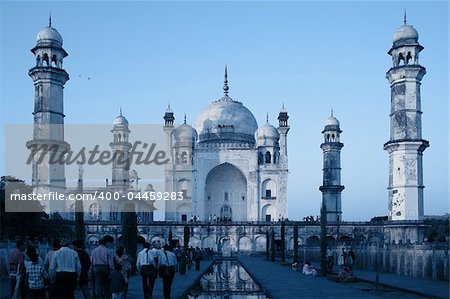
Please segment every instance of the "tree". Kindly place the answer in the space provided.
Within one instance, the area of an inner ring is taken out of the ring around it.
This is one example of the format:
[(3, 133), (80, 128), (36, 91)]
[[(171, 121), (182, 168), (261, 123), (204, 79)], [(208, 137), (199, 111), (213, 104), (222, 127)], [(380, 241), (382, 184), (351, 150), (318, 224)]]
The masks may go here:
[(11, 196), (15, 194), (22, 196), (32, 195), (33, 191), (31, 186), (27, 185), (24, 181), (11, 176), (2, 176), (0, 179), (0, 225), (3, 237), (12, 239), (17, 236), (22, 237), (28, 236), (32, 238), (48, 236), (47, 230), (48, 228), (47, 221), (49, 217), (44, 211), (44, 208), (39, 201), (33, 200), (18, 200), (12, 201)]
[(285, 262), (285, 253), (286, 249), (285, 240), (285, 222), (284, 219), (281, 223), (281, 258), (282, 262)]
[(137, 256), (137, 239), (138, 235), (137, 220), (137, 215), (136, 215), (134, 203), (127, 203), (127, 204), (122, 212), (122, 241), (123, 245), (126, 250), (127, 254), (135, 261)]
[(270, 252), (270, 237), (269, 230), (267, 230), (266, 233), (266, 259), (269, 260)]
[(68, 240), (73, 239), (74, 235), (73, 224), (72, 222), (62, 217), (59, 212), (56, 212), (52, 213), (50, 218), (46, 222), (46, 234), (51, 237), (60, 239), (65, 238), (70, 239)]
[(293, 240), (294, 244), (293, 245), (294, 252), (293, 257), (293, 261), (294, 263), (298, 262), (298, 223), (296, 222), (294, 223)]
[(448, 242), (450, 222), (448, 217), (447, 219), (443, 218), (444, 219), (428, 219), (424, 221), (424, 223), (430, 225), (430, 226), (426, 228), (425, 232), (425, 236), (428, 240), (430, 242)]

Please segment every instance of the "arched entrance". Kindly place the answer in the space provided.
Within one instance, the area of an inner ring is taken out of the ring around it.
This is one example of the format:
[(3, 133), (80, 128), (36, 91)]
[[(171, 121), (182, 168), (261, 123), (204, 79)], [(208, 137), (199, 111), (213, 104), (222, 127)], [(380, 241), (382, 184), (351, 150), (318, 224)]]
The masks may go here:
[(205, 185), (205, 219), (208, 219), (210, 215), (224, 218), (227, 217), (231, 220), (236, 221), (247, 221), (247, 180), (241, 171), (235, 166), (229, 163), (224, 163), (213, 168), (207, 175)]
[(220, 211), (220, 215), (221, 219), (226, 220), (224, 221), (231, 220), (232, 220), (232, 211), (229, 205), (223, 205)]
[(267, 204), (262, 209), (262, 220), (265, 221), (269, 222), (272, 221), (276, 221), (276, 209), (273, 205)]

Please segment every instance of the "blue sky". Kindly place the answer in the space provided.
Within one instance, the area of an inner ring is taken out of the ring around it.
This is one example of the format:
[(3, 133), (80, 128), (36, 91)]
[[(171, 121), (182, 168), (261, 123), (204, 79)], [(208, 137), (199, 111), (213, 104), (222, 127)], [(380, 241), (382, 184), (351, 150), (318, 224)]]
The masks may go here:
[[(403, 23), (403, 11), (407, 10), (408, 20), (419, 32), (419, 41), (425, 48), (420, 57), (420, 63), (428, 69), (422, 83), (423, 136), (431, 142), (424, 154), (425, 214), (443, 214), (448, 212), (448, 141), (449, 133), (448, 85), (449, 79), (448, 2), (387, 2), (304, 2), (300, 1), (278, 2), (33, 2), (2, 1), (0, 5), (1, 13), (0, 91), (2, 128), (6, 124), (31, 124), (34, 88), (27, 73), (35, 61), (29, 50), (34, 46), (37, 32), (47, 25), (50, 10), (54, 26), (64, 37), (64, 47), (69, 54), (63, 65), (71, 77), (65, 87), (65, 111), (67, 124), (110, 124), (121, 108), (131, 124), (151, 124), (160, 123), (169, 101), (179, 124), (186, 112), (188, 123), (195, 124), (196, 117), (211, 101), (222, 97), (223, 65), (228, 64), (230, 96), (244, 103), (254, 114), (259, 124), (263, 124), (268, 112), (271, 124), (277, 124), (276, 117), (283, 101), (289, 112), (291, 129), (288, 137), (290, 166), (289, 189), (289, 217), (298, 219), (318, 213), (321, 197), (322, 170), (321, 131), (332, 106), (343, 131), (341, 138), (345, 145), (342, 151), (342, 182), (346, 187), (342, 194), (343, 217), (347, 220), (365, 220), (387, 213), (388, 154), (382, 149), (389, 136), (390, 89), (385, 74), (392, 64), (387, 52), (392, 44), (392, 34)], [(0, 161), (0, 173), (4, 172), (4, 157)], [(1, 137), (3, 157), (5, 144), (2, 129)]]

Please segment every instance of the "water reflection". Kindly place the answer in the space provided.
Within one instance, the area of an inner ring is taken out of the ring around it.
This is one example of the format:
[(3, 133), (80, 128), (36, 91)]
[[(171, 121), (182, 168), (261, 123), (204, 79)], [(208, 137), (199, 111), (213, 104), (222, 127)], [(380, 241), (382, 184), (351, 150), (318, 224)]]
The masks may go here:
[(187, 297), (188, 299), (197, 298), (201, 299), (206, 298), (229, 298), (235, 299), (239, 298), (254, 299), (264, 299), (268, 298), (261, 289), (240, 264), (237, 260), (224, 259), (215, 261), (214, 263), (207, 271), (196, 285), (191, 290)]

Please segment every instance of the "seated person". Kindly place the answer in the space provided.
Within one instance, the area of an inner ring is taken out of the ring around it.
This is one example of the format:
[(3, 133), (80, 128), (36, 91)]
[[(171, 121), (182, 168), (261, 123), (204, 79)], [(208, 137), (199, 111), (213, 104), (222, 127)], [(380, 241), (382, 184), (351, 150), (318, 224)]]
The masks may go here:
[(338, 277), (347, 277), (352, 276), (351, 270), (346, 266), (345, 265), (340, 273), (339, 273)]
[(303, 267), (303, 269), (302, 273), (306, 275), (310, 275), (314, 276), (317, 275), (317, 271), (312, 267), (311, 262), (307, 261), (306, 261)]
[(291, 269), (294, 271), (297, 271), (298, 264), (299, 263), (295, 262), (291, 265)]

